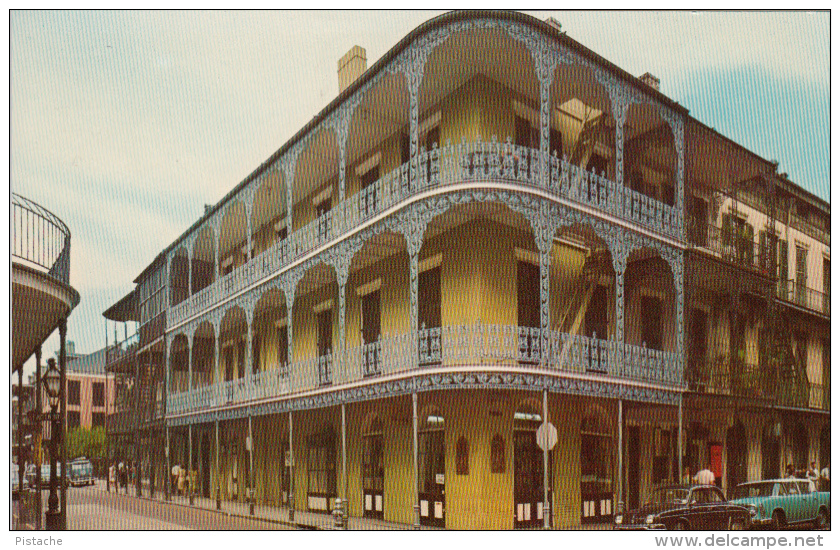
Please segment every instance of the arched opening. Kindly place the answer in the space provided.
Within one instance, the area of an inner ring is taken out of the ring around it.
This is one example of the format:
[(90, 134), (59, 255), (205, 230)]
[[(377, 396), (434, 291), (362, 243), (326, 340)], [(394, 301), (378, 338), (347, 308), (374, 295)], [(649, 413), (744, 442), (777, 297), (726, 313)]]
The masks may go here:
[(552, 246), (550, 280), (550, 298), (552, 341), (552, 359), (559, 368), (581, 372), (607, 372), (608, 359), (604, 345), (607, 340), (614, 340), (616, 329), (615, 300), (615, 276), (611, 252), (608, 246), (589, 224), (576, 224), (560, 231)]
[(676, 307), (676, 294), (673, 275), (669, 264), (654, 250), (644, 248), (635, 250), (630, 254), (625, 275), (625, 342), (631, 345), (645, 347), (651, 357), (672, 357), (677, 351), (677, 335), (680, 322), (677, 318)]
[(334, 131), (330, 128), (321, 128), (308, 138), (305, 145), (297, 159), (293, 189), (293, 216), (294, 232), (305, 227), (310, 237), (301, 245), (307, 248), (296, 252), (302, 253), (329, 240), (333, 234), (333, 220), (332, 211), (341, 199), (338, 187), (339, 159), (338, 142)]
[(263, 294), (255, 306), (252, 328), (252, 369), (253, 373), (268, 371), (275, 371), (284, 374), (288, 372), (288, 318), (284, 293), (280, 289), (272, 288)]
[(170, 374), (169, 378), (170, 384), (169, 393), (178, 393), (186, 391), (189, 387), (188, 374), (189, 370), (188, 361), (189, 346), (187, 337), (182, 334), (178, 334), (174, 338), (170, 346), (169, 354), (170, 368)]
[(310, 435), (307, 439), (307, 506), (310, 511), (327, 513), (333, 509), (337, 495), (336, 470), (336, 448), (335, 433), (332, 425), (326, 424), (318, 431)]
[(363, 482), (364, 516), (382, 519), (384, 512), (384, 479), (383, 426), (378, 416), (373, 416), (365, 427), (363, 434), (363, 461), (362, 468)]
[(766, 425), (762, 433), (761, 447), (762, 457), (762, 479), (775, 479), (782, 476), (780, 450), (780, 424), (773, 422)]
[(409, 327), (408, 311), (409, 293), (407, 279), (402, 278), (409, 270), (405, 239), (403, 235), (392, 232), (383, 232), (368, 239), (363, 247), (352, 257), (346, 289), (347, 308), (346, 337), (348, 369), (352, 380), (386, 374), (386, 369), (396, 365), (383, 362), (383, 350), (396, 343), (395, 336), (407, 334)]
[(675, 204), (677, 157), (673, 129), (662, 117), (658, 109), (649, 104), (633, 104), (628, 107), (624, 133), (624, 185), (630, 189), (671, 206)]
[(346, 194), (351, 206), (346, 212), (348, 225), (357, 224), (373, 216), (397, 201), (402, 190), (407, 188), (409, 171), (409, 96), (405, 78), (401, 74), (385, 75), (368, 90), (354, 112), (348, 130), (347, 147)]
[(727, 429), (726, 438), (727, 464), (726, 477), (727, 493), (731, 499), (738, 484), (742, 483), (747, 481), (747, 439), (745, 430), (743, 424), (737, 419), (731, 428)]
[(199, 387), (211, 384), (215, 375), (215, 331), (213, 325), (209, 322), (203, 322), (197, 327), (193, 336), (192, 357), (193, 387)]
[[(244, 377), (248, 371), (246, 364), (246, 354), (247, 324), (244, 310), (237, 305), (227, 310), (221, 321), (219, 332), (220, 344), (220, 360), (219, 371), (225, 382)], [(232, 400), (232, 393), (227, 397)]]
[(245, 204), (238, 200), (234, 200), (228, 204), (220, 224), (219, 235), (219, 246), (220, 276), (228, 275), (236, 268), (242, 265), (251, 257), (247, 245), (248, 238), (247, 231), (247, 221)]
[(206, 225), (199, 232), (194, 241), (191, 265), (192, 269), (192, 293), (194, 294), (207, 287), (215, 281), (215, 237), (212, 227)]
[(418, 434), (418, 448), (420, 519), (422, 525), (445, 527), (445, 432), (443, 412), (433, 406), (422, 419)]
[[(543, 451), (537, 446), (536, 433), (544, 418), (534, 405), (522, 404), (517, 409), (513, 416), (514, 476), (514, 528), (526, 528), (539, 526), (543, 523), (544, 505), (544, 460)], [(549, 480), (549, 496), (551, 493), (552, 484)]]
[[(508, 163), (517, 167), (509, 173), (519, 181), (531, 182), (538, 166), (540, 97), (538, 81), (532, 56), (527, 47), (504, 30), (496, 28), (468, 28), (453, 33), (429, 54), (419, 92), (419, 178), (421, 186), (435, 183), (434, 148), (448, 143), (459, 144), (465, 139), (472, 154), (471, 166), (477, 173), (486, 170), (498, 159), (500, 167)], [(511, 144), (500, 156), (493, 141)], [(445, 180), (450, 174), (442, 173), (441, 178)], [(474, 116), (480, 111), (485, 116)], [(445, 148), (443, 154), (450, 154)]]
[(796, 473), (808, 471), (809, 463), (809, 433), (801, 421), (801, 420), (787, 421), (784, 425), (785, 445), (786, 443), (785, 455), (786, 465), (792, 465)]
[(613, 435), (606, 421), (597, 414), (590, 414), (583, 419), (580, 430), (581, 438), (581, 453), (580, 457), (581, 475), (581, 498), (582, 502), (581, 517), (581, 523), (588, 523), (609, 521), (613, 514), (613, 500), (614, 496), (613, 483), (614, 469), (613, 464), (615, 447), (613, 441)]
[(555, 163), (568, 163), (576, 177), (570, 178), (570, 184), (581, 177), (581, 169), (615, 180), (615, 120), (609, 95), (590, 68), (582, 65), (561, 63), (557, 66), (551, 88), (550, 119), (550, 151)]
[(169, 280), (170, 295), (171, 301), (170, 305), (175, 306), (188, 298), (190, 294), (189, 289), (189, 260), (187, 251), (185, 247), (181, 246), (175, 252), (170, 263)]
[(282, 172), (278, 170), (273, 170), (268, 172), (261, 178), (259, 187), (254, 196), (251, 218), (252, 241), (254, 250), (254, 256), (260, 255), (276, 243), (285, 240), (290, 229), (286, 227), (286, 201), (287, 193), (283, 178)]
[(333, 367), (334, 353), (339, 345), (338, 318), (338, 286), (334, 269), (324, 263), (318, 263), (306, 272), (297, 287), (294, 305), (294, 319), (295, 337), (294, 361), (299, 364), (300, 374), (306, 387), (318, 387), (331, 385), (333, 381)]

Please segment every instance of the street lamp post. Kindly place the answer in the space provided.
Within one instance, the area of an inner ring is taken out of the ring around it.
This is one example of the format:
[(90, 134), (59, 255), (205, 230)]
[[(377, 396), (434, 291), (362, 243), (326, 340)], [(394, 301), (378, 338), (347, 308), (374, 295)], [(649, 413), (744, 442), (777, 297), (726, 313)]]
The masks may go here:
[(50, 419), (51, 423), (50, 438), (50, 480), (48, 504), (48, 509), (46, 513), (46, 530), (59, 530), (61, 526), (61, 513), (58, 509), (58, 483), (59, 477), (56, 466), (58, 452), (58, 440), (61, 436), (57, 410), (61, 396), (60, 373), (56, 366), (55, 360), (51, 358), (47, 361), (48, 369), (43, 379), (50, 406)]

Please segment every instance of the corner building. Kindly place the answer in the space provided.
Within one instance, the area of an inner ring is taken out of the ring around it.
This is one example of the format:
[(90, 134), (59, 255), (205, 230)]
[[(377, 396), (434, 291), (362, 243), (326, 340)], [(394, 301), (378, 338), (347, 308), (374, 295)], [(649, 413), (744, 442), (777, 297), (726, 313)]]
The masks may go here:
[[(366, 71), (363, 51), (355, 47), (340, 63), (340, 82), (350, 83), (318, 116), (159, 255), (136, 281), (138, 288), (105, 313), (110, 320), (139, 322), (139, 335), (115, 345), (113, 370), (133, 383), (142, 420), (127, 406), (118, 425), (154, 491), (172, 491), (163, 481), (173, 465), (192, 465), (197, 495), (324, 512), (346, 499), (350, 516), (457, 529), (511, 529), (552, 525), (563, 529), (611, 519), (619, 501), (630, 502), (719, 451), (699, 444), (724, 438), (719, 427), (745, 421), (708, 399), (741, 399), (730, 391), (699, 391), (712, 359), (735, 348), (725, 314), (708, 317), (705, 332), (704, 361), (689, 361), (689, 307), (722, 308), (732, 294), (754, 306), (753, 325), (744, 333), (751, 350), (775, 344), (780, 329), (775, 239), (753, 233), (757, 283), (749, 287), (733, 232), (721, 247), (721, 223), (734, 228), (730, 205), (748, 192), (762, 225), (776, 232), (778, 189), (794, 189), (794, 202), (810, 199), (813, 218), (828, 217), (828, 206), (777, 175), (776, 167), (691, 118), (686, 109), (659, 93), (656, 77), (635, 78), (543, 22), (517, 13), (451, 13), (421, 25)], [(828, 426), (828, 413), (814, 400), (784, 411), (756, 385), (759, 399), (743, 405), (753, 416)], [(821, 340), (809, 332), (801, 373), (806, 381), (822, 380)], [(536, 430), (546, 419), (557, 428), (557, 443), (548, 454), (537, 446)], [(758, 419), (746, 428), (749, 461), (760, 460)], [(756, 352), (750, 367), (773, 378), (784, 368)], [(714, 365), (730, 379), (747, 363), (722, 360)], [(800, 313), (828, 335), (828, 320), (803, 307)], [(714, 275), (721, 265), (733, 274), (728, 279)], [(815, 244), (813, 258), (830, 251)]]

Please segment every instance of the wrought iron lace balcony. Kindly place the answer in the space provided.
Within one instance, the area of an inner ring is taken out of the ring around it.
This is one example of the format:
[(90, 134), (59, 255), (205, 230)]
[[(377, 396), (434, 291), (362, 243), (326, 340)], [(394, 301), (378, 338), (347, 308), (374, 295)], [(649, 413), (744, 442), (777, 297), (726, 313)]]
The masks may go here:
[(486, 367), (514, 373), (530, 368), (560, 375), (586, 376), (678, 386), (682, 384), (681, 364), (678, 354), (589, 337), (516, 326), (477, 323), (468, 325), (421, 329), (415, 339), (406, 334), (384, 336), (375, 342), (348, 347), (346, 353), (307, 359), (249, 374), (244, 377), (170, 394), (167, 401), (167, 414), (182, 414), (209, 408), (292, 395), (323, 388), (325, 370), (333, 387), (378, 377), (414, 373), (437, 367)]
[(70, 232), (65, 223), (51, 212), (36, 203), (13, 192), (11, 197), (12, 213), (12, 247), (11, 254), (14, 259), (20, 260), (26, 265), (34, 267), (63, 283), (69, 284), (70, 258)]
[(277, 271), (286, 265), (339, 237), (385, 211), (422, 192), (460, 183), (480, 181), (499, 181), (533, 187), (561, 199), (594, 209), (674, 238), (680, 238), (682, 215), (678, 209), (571, 164), (566, 158), (553, 157), (548, 160), (549, 178), (542, 178), (540, 173), (539, 150), (499, 141), (480, 141), (422, 149), (417, 158), (418, 174), (415, 182), (411, 182), (409, 162), (401, 165), (358, 193), (341, 202), (332, 210), (293, 232), (285, 239), (277, 241), (259, 255), (168, 310), (167, 326), (177, 324)]
[(139, 343), (139, 333), (135, 333), (135, 334), (120, 342), (109, 347), (106, 352), (106, 368), (110, 368), (123, 361), (131, 358), (137, 351)]
[(690, 390), (699, 393), (753, 398), (770, 399), (774, 398), (776, 394), (775, 376), (770, 370), (753, 364), (749, 364), (737, 359), (723, 355), (715, 359), (701, 358), (689, 358), (686, 379)]
[(766, 250), (762, 250), (758, 243), (752, 239), (739, 235), (735, 229), (727, 230), (711, 224), (699, 223), (695, 220), (690, 220), (688, 233), (689, 243), (693, 246), (705, 249), (717, 257), (725, 261), (736, 264), (745, 269), (751, 270), (766, 275), (772, 273), (771, 264)]
[(783, 300), (830, 317), (830, 295), (808, 287), (792, 279), (785, 281), (778, 281), (777, 288), (777, 296)]

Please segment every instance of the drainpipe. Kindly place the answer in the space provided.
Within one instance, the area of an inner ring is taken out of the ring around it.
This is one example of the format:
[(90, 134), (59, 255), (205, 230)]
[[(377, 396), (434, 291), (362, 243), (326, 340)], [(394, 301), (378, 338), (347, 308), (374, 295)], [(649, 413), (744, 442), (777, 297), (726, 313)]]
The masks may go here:
[[(549, 456), (548, 445), (545, 445), (543, 452), (543, 480), (544, 498), (543, 521), (543, 529), (550, 529), (550, 520), (549, 518), (550, 510), (548, 482), (549, 476), (548, 477)], [(543, 420), (546, 425), (548, 424), (548, 398), (547, 400), (548, 392), (544, 388), (543, 393)]]
[(418, 470), (418, 418), (417, 393), (413, 391), (412, 396), (413, 426), (413, 450), (414, 494), (414, 530), (420, 530), (420, 514), (419, 493)]

